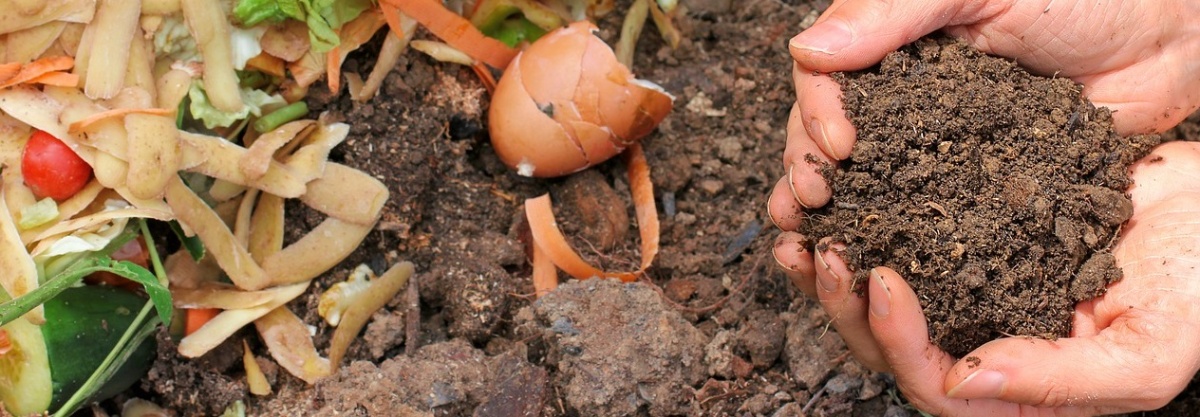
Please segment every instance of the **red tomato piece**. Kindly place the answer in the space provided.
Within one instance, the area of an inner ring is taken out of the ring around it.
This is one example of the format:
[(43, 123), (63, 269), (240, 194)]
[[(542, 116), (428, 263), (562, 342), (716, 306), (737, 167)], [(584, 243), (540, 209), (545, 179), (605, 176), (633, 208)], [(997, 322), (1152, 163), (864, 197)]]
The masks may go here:
[(92, 168), (62, 141), (45, 132), (36, 130), (28, 140), (22, 159), (22, 173), (25, 182), (38, 198), (50, 197), (58, 201), (66, 200), (78, 192), (91, 180)]

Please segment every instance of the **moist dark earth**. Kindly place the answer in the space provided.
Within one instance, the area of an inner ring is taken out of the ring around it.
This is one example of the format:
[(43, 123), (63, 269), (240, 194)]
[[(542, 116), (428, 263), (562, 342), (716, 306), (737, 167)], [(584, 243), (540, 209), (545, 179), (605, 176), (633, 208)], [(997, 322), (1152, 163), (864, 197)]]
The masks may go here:
[[(250, 416), (587, 415), (916, 416), (887, 375), (869, 372), (855, 362), (817, 304), (799, 294), (776, 268), (769, 252), (775, 235), (763, 205), (773, 184), (782, 174), (787, 116), (794, 98), (786, 40), (812, 23), (829, 2), (762, 0), (683, 0), (686, 11), (675, 19), (685, 38), (676, 50), (666, 46), (650, 24), (638, 43), (633, 69), (639, 77), (657, 82), (676, 97), (673, 112), (645, 142), (662, 228), (661, 252), (643, 282), (569, 281), (535, 302), (521, 218), (523, 199), (551, 192), (559, 224), (585, 259), (608, 270), (628, 270), (640, 260), (628, 188), (620, 158), (565, 179), (537, 180), (516, 176), (495, 157), (486, 135), (487, 92), (467, 67), (435, 62), (417, 52), (406, 53), (376, 99), (361, 104), (317, 86), (309, 93), (314, 115), (325, 111), (351, 124), (351, 136), (332, 155), (333, 160), (368, 171), (389, 185), (391, 196), (380, 224), (359, 250), (289, 306), (314, 329), (316, 346), (324, 352), (332, 330), (317, 316), (317, 296), (363, 262), (380, 272), (398, 261), (413, 261), (418, 271), (412, 286), (374, 316), (336, 374), (310, 387), (274, 365), (250, 328), (199, 360), (180, 359), (167, 336), (161, 337), (159, 360), (143, 382), (107, 407), (138, 395), (170, 408), (177, 415), (219, 415), (234, 399), (245, 399)], [(241, 339), (248, 340), (275, 391), (267, 397), (249, 395), (241, 362)], [(291, 239), (314, 227), (322, 217), (299, 204), (288, 205)], [(613, 44), (629, 1), (617, 1), (617, 12), (600, 19), (601, 36)], [(344, 70), (367, 74), (375, 60), (371, 46), (351, 56)], [(1162, 415), (1179, 415), (1200, 397), (1187, 392)], [(1200, 138), (1200, 125), (1191, 123), (1172, 133), (1174, 138)]]
[(1109, 250), (1122, 223), (1132, 215), (1132, 203), (1123, 192), (1131, 184), (1125, 167), (1149, 153), (1158, 136), (1120, 137), (1112, 131), (1110, 112), (1090, 106), (1082, 97), (1081, 88), (1067, 79), (1034, 77), (1005, 59), (988, 57), (953, 38), (939, 37), (919, 41), (887, 56), (875, 69), (835, 76), (846, 92), (843, 103), (859, 137), (849, 158), (837, 169), (822, 169), (833, 192), (832, 203), (806, 217), (801, 230), (806, 236), (828, 237), (846, 246), (843, 257), (855, 272), (855, 282), (865, 283), (870, 268), (882, 265), (896, 270), (912, 285), (923, 305), (933, 342), (960, 358), (984, 343), (1004, 336), (1067, 337), (1075, 303), (1102, 295), (1106, 285), (1123, 276)]

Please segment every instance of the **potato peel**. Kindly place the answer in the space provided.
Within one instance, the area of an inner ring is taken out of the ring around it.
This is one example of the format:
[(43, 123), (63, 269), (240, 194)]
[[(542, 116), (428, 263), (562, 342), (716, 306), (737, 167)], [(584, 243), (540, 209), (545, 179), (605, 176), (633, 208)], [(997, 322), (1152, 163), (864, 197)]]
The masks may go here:
[(401, 262), (391, 268), (379, 277), (371, 281), (368, 288), (359, 294), (341, 315), (340, 321), (330, 340), (329, 359), (334, 369), (338, 367), (351, 342), (356, 338), (371, 316), (394, 298), (407, 284), (414, 272), (414, 265), (410, 262)]
[(348, 222), (361, 225), (372, 225), (378, 218), (389, 194), (385, 185), (370, 175), (356, 169), (330, 162), (325, 171), (325, 176), (309, 183), (307, 191), (300, 200), (310, 207), (330, 216)]
[[(0, 284), (9, 296), (15, 298), (26, 294), (38, 287), (38, 272), (32, 256), (27, 252), (21, 240), (12, 214), (8, 212), (8, 207), (4, 201), (4, 194), (0, 193), (0, 224), (0, 264), (4, 272), (0, 276)], [(45, 322), (44, 309), (39, 305), (23, 316), (31, 323), (39, 325)]]
[[(225, 310), (206, 323), (195, 332), (181, 339), (178, 348), (178, 352), (185, 357), (194, 358), (201, 356), (217, 346), (247, 324), (255, 321), (304, 293), (310, 283), (306, 281), (300, 283), (272, 289), (273, 297), (269, 302), (257, 307), (231, 310)], [(304, 335), (307, 337), (307, 328)]]
[(250, 392), (255, 395), (260, 396), (270, 395), (272, 391), (271, 387), (265, 375), (258, 364), (247, 342), (244, 338), (242, 341), (243, 349), (243, 364), (246, 374), (247, 384)]
[(316, 350), (307, 327), (302, 320), (285, 307), (274, 308), (269, 314), (255, 320), (255, 325), (269, 352), (279, 365), (298, 378), (310, 384), (316, 383), (319, 379), (332, 373), (331, 361), (320, 356)]
[(270, 289), (254, 291), (244, 291), (232, 285), (210, 282), (195, 288), (172, 288), (173, 303), (175, 307), (189, 309), (202, 308), (206, 309), (211, 308), (226, 310), (244, 309), (258, 307), (266, 304), (273, 300), (280, 287)]
[(239, 161), (239, 166), (242, 172), (248, 179), (257, 180), (265, 174), (270, 166), (275, 152), (293, 140), (306, 137), (312, 130), (316, 122), (312, 120), (297, 120), (283, 125), (258, 137), (248, 148), (246, 152)]
[(212, 256), (238, 287), (248, 290), (258, 290), (266, 287), (270, 281), (266, 273), (251, 257), (245, 248), (238, 243), (236, 238), (217, 213), (179, 179), (176, 175), (168, 184), (165, 195), (166, 200), (179, 221), (185, 224), (198, 235), (208, 249), (208, 253)]

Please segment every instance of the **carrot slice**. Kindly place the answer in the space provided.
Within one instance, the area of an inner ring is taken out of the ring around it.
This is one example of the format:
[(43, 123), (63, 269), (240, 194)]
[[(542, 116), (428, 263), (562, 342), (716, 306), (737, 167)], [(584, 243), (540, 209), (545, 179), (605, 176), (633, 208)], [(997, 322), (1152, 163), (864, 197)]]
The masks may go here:
[(404, 32), (405, 32), (401, 23), (400, 12), (397, 6), (386, 3), (381, 3), (380, 8), (387, 24), (391, 30), (392, 34), (398, 38), (404, 39)]
[(608, 272), (598, 269), (584, 261), (568, 243), (555, 222), (551, 202), (548, 194), (526, 200), (526, 211), (535, 247), (535, 258), (539, 248), (558, 267), (577, 279), (585, 279), (593, 277), (618, 278), (627, 282), (633, 281), (650, 266), (659, 249), (660, 232), (655, 203), (653, 197), (653, 188), (649, 175), (649, 168), (640, 144), (634, 144), (625, 153), (628, 175), (636, 211), (641, 241), (641, 263), (638, 271), (624, 272)]
[(440, 1), (430, 0), (383, 0), (382, 3), (396, 7), (400, 11), (416, 20), (441, 39), (475, 59), (502, 70), (516, 55), (518, 51), (495, 39), (485, 36), (466, 19), (445, 8)]
[(99, 121), (112, 117), (118, 117), (133, 113), (155, 115), (172, 115), (176, 110), (172, 110), (155, 108), (118, 108), (93, 114), (70, 124), (68, 132), (74, 134), (85, 130), (91, 125)]
[(10, 63), (0, 64), (0, 82), (6, 81), (17, 75), (17, 74), (21, 68), (20, 64), (16, 62), (12, 62)]
[[(56, 56), (39, 59), (24, 65), (20, 69), (17, 73), (0, 83), (0, 89), (11, 87), (20, 84), (26, 83), (45, 74), (57, 71), (61, 71), (70, 69), (74, 66), (74, 62), (73, 58), (64, 56)], [(0, 68), (0, 72), (5, 71), (12, 71), (8, 68)]]
[(51, 71), (53, 72), (48, 72), (28, 81), (31, 84), (40, 84), (67, 87), (74, 87), (79, 85), (79, 75), (60, 71)]
[(341, 77), (340, 71), (341, 65), (341, 56), (338, 49), (336, 46), (327, 52), (326, 63), (326, 68), (327, 82), (329, 90), (336, 95), (340, 91)]
[(185, 335), (191, 335), (222, 311), (222, 310), (214, 308), (198, 308), (194, 309), (186, 309), (186, 324)]

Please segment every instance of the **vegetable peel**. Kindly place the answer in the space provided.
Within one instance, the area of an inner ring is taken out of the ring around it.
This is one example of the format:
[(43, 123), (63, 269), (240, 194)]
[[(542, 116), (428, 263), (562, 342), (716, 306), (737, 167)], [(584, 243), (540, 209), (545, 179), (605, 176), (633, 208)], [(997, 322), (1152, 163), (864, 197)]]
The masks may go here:
[(641, 262), (638, 270), (626, 272), (609, 272), (598, 269), (584, 261), (566, 240), (555, 221), (550, 198), (548, 194), (526, 200), (525, 207), (533, 242), (536, 246), (534, 267), (535, 287), (537, 293), (542, 294), (551, 290), (557, 282), (549, 279), (552, 273), (545, 270), (548, 263), (537, 261), (537, 251), (541, 251), (551, 263), (577, 279), (585, 279), (594, 277), (617, 278), (627, 282), (636, 280), (652, 263), (659, 250), (660, 231), (652, 185), (649, 175), (649, 169), (640, 145), (634, 144), (626, 153), (627, 173), (635, 206), (641, 240)]

